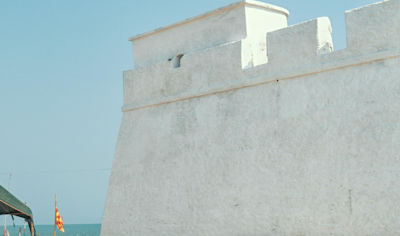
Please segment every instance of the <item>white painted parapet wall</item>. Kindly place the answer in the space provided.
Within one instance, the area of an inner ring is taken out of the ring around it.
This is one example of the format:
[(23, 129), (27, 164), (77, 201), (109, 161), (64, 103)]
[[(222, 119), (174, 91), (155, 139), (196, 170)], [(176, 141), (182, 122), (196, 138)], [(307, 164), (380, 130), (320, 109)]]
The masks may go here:
[(400, 231), (400, 161), (400, 0), (390, 0), (352, 10), (346, 12), (347, 49), (334, 52), (331, 36), (332, 29), (328, 18), (323, 17), (287, 27), (288, 10), (256, 1), (243, 1), (131, 39), (136, 69), (124, 72), (124, 94), (123, 117), (115, 153), (102, 226), (102, 236), (125, 235), (227, 235), (398, 235)]
[[(255, 63), (265, 63), (265, 49), (266, 45), (265, 36), (267, 32), (286, 27), (289, 14), (287, 10), (279, 7), (257, 1), (250, 0), (246, 0), (228, 6), (187, 20), (173, 25), (131, 38), (133, 49), (133, 54), (136, 67), (141, 67), (162, 61), (171, 60), (180, 55), (188, 54), (229, 43), (243, 40), (243, 46), (246, 50), (244, 53), (243, 63), (251, 63), (248, 61), (254, 59)], [(263, 53), (263, 58), (259, 55)]]
[(392, 0), (390, 1), (386, 1), (346, 12), (347, 41), (348, 49), (361, 52), (383, 50), (393, 48), (398, 48), (400, 44), (400, 36), (399, 31), (400, 25), (400, 1), (396, 0)]

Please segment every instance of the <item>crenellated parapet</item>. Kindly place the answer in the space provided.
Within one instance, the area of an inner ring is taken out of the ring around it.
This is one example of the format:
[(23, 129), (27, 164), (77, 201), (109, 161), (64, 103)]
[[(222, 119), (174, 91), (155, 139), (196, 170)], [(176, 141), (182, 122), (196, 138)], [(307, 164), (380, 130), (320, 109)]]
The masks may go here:
[(289, 12), (282, 8), (261, 2), (250, 0), (244, 0), (239, 2), (172, 25), (130, 38), (133, 48), (133, 54), (136, 68), (144, 67), (165, 61), (176, 63), (176, 59), (184, 55), (193, 53), (237, 41), (243, 40), (244, 45), (254, 51), (254, 53), (249, 53), (244, 60), (257, 56), (258, 52), (264, 50), (265, 54), (265, 33), (286, 27)]
[(333, 51), (333, 46), (331, 34), (332, 30), (330, 20), (326, 17), (319, 18), (268, 33), (267, 38), (268, 51), (267, 56), (270, 66), (279, 66), (283, 64), (294, 66), (300, 66), (308, 61), (314, 61), (319, 55), (329, 53)]
[(304, 75), (353, 66), (399, 55), (400, 41), (400, 0), (390, 0), (348, 11), (346, 13), (347, 48), (339, 51), (333, 51), (331, 23), (326, 16), (287, 27), (288, 11), (279, 7), (251, 0), (245, 0), (158, 30), (131, 38), (136, 69), (124, 72), (124, 112), (142, 108), (240, 88), (283, 79), (296, 78)]
[(363, 52), (376, 51), (394, 48), (399, 48), (400, 44), (400, 0), (389, 0), (352, 10), (346, 11), (346, 22), (347, 44), (348, 50)]
[(398, 202), (400, 198), (399, 172), (400, 134), (400, 0), (385, 1), (346, 12), (347, 48), (335, 52), (331, 35), (332, 31), (329, 18), (321, 17), (287, 27), (288, 12), (284, 9), (260, 2), (246, 0), (131, 39), (136, 68), (124, 72), (124, 102), (121, 126), (117, 141), (102, 225), (101, 236), (140, 235), (146, 236), (161, 235), (225, 236), (240, 235), (398, 235), (400, 227)]

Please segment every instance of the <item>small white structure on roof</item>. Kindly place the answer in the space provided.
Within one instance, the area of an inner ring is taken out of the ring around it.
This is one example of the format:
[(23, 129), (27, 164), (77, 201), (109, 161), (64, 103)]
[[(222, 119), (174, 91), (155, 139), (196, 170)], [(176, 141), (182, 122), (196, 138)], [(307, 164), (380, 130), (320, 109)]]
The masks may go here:
[(242, 41), (243, 61), (244, 64), (249, 63), (254, 60), (256, 64), (266, 63), (266, 40), (265, 36), (267, 32), (273, 31), (287, 26), (287, 20), (290, 13), (285, 9), (258, 1), (249, 0), (245, 0), (187, 20), (182, 22), (131, 38), (133, 49), (134, 60), (136, 67), (142, 67), (162, 61), (171, 60), (179, 55), (195, 53), (199, 51), (238, 41)]
[(102, 226), (102, 236), (125, 235), (222, 235), (396, 235), (400, 230), (400, 211), (397, 206), (400, 198), (399, 172), (400, 134), (400, 0), (390, 0), (346, 12), (347, 49), (333, 52), (330, 21), (324, 17), (287, 27), (288, 10), (256, 1), (243, 1), (131, 39), (136, 69), (124, 72), (124, 94), (123, 117), (112, 170)]

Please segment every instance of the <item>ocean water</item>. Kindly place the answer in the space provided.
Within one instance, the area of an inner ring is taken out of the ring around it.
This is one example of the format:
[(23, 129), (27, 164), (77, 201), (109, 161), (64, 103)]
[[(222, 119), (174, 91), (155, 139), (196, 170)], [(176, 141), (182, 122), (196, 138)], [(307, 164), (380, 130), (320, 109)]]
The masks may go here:
[[(62, 236), (99, 236), (100, 234), (101, 224), (67, 224), (63, 226), (65, 231)], [(36, 225), (36, 229), (37, 235), (44, 236), (54, 236), (54, 225)], [(14, 227), (11, 225), (6, 227), (9, 232), (9, 236), (18, 236), (18, 232), (20, 227), (22, 230), (22, 234), (20, 235), (24, 236), (23, 231), (24, 233), (23, 226), (17, 225)], [(0, 231), (2, 236), (3, 234), (4, 227), (0, 226)], [(27, 226), (26, 232), (27, 230), (27, 236), (30, 235), (28, 227)], [(57, 230), (57, 235), (60, 236), (61, 232)]]

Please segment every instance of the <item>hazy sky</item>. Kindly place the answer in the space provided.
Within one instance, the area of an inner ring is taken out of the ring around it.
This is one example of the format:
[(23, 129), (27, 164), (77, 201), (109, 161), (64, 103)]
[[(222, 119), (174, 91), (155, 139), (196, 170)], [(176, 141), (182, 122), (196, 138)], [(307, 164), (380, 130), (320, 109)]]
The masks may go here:
[[(180, 0), (147, 1), (127, 0), (0, 0), (0, 180), (0, 184), (7, 188), (8, 180), (8, 173), (12, 171), (11, 191), (22, 200), (26, 201), (33, 211), (37, 224), (52, 224), (54, 220), (54, 193), (58, 194), (60, 212), (66, 224), (77, 223), (101, 223), (108, 182), (121, 117), (122, 95), (122, 71), (133, 68), (131, 46), (127, 39), (132, 36), (191, 17), (237, 1), (231, 0), (204, 0), (200, 1)], [(266, 2), (287, 8), (290, 12), (289, 24), (293, 24), (321, 16), (331, 17), (335, 49), (345, 48), (344, 10), (350, 9), (375, 2), (374, 0), (271, 0)]]

